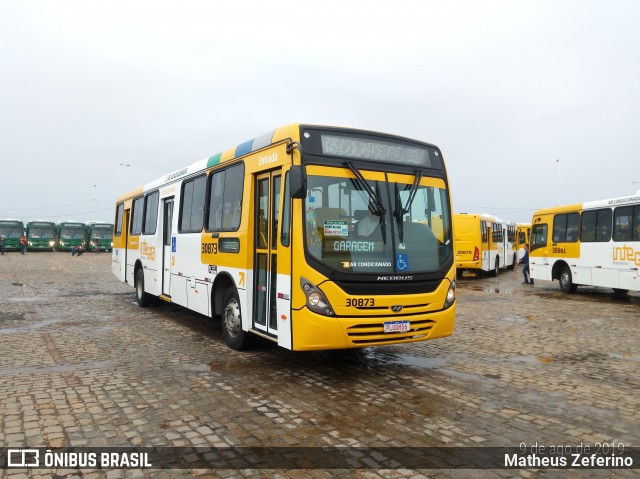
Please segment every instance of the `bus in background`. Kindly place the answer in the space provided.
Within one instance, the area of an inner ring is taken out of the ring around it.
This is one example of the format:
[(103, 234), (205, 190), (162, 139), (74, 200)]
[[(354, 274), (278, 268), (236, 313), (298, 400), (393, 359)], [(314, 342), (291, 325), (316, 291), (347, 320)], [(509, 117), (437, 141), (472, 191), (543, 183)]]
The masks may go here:
[(458, 277), (462, 277), (464, 271), (469, 271), (481, 276), (485, 274), (497, 276), (500, 269), (505, 267), (512, 271), (517, 263), (516, 254), (516, 227), (510, 222), (502, 220), (494, 216), (485, 214), (462, 214), (453, 214), (455, 255), (455, 260)]
[(516, 256), (517, 262), (520, 262), (524, 256), (524, 248), (525, 244), (529, 244), (529, 240), (531, 227), (531, 223), (517, 223), (516, 228), (516, 248), (517, 254)]
[(61, 221), (57, 224), (58, 236), (58, 251), (70, 251), (76, 247), (80, 246), (86, 250), (86, 227), (85, 223), (73, 221)]
[(86, 237), (87, 251), (106, 251), (111, 251), (113, 246), (112, 237), (114, 224), (108, 223), (91, 221), (86, 223)]
[(41, 220), (28, 221), (25, 229), (25, 233), (28, 241), (27, 246), (27, 251), (54, 251), (57, 245), (57, 236), (56, 225), (54, 222)]
[(616, 294), (623, 294), (630, 290), (640, 291), (640, 194), (630, 196), (538, 210), (534, 214), (532, 223), (530, 253), (530, 277), (535, 280), (558, 280), (562, 292), (573, 293), (579, 285), (612, 288)]
[(233, 349), (246, 349), (258, 335), (291, 350), (327, 350), (413, 342), (452, 335), (454, 329), (455, 307), (455, 275), (448, 181), (442, 154), (436, 146), (396, 136), (360, 130), (295, 124), (283, 127), (164, 176), (116, 199), (112, 270), (120, 280), (135, 287), (138, 304), (146, 307), (156, 296), (213, 318), (221, 318), (224, 341)]
[(4, 251), (20, 250), (20, 239), (24, 233), (24, 224), (21, 220), (5, 219), (0, 219), (0, 235), (4, 236)]

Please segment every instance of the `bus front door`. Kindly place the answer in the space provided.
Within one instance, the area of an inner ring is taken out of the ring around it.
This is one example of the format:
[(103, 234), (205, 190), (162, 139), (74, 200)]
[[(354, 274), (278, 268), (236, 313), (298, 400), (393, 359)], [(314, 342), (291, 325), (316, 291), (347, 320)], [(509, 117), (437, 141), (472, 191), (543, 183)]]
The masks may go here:
[(170, 296), (171, 270), (172, 238), (172, 220), (174, 199), (173, 197), (163, 199), (163, 214), (162, 219), (163, 243), (162, 266), (163, 275), (162, 276), (162, 294), (165, 296)]
[(254, 267), (253, 310), (253, 329), (276, 338), (278, 333), (277, 326), (277, 262), (278, 244), (277, 239), (280, 204), (281, 170), (275, 170), (270, 172), (257, 175), (255, 184), (256, 192), (254, 241), (255, 245)]
[(129, 237), (129, 225), (130, 209), (124, 209), (123, 218), (122, 228), (122, 232), (124, 236), (124, 256), (123, 260), (124, 274), (124, 282), (128, 284), (128, 259)]

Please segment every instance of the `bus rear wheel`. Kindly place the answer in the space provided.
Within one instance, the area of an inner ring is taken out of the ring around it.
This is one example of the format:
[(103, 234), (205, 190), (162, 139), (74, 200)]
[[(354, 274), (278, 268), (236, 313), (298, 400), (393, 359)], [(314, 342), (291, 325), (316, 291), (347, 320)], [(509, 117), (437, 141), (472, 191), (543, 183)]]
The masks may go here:
[(577, 285), (573, 284), (572, 279), (572, 275), (570, 270), (568, 266), (565, 266), (562, 270), (559, 277), (559, 282), (561, 290), (565, 293), (573, 293), (577, 290)]
[(139, 268), (136, 273), (136, 279), (135, 284), (137, 304), (141, 307), (148, 307), (151, 303), (151, 295), (145, 292), (144, 285), (144, 272), (142, 268)]
[(224, 340), (229, 347), (235, 350), (242, 350), (247, 349), (253, 345), (254, 337), (249, 333), (242, 329), (242, 321), (240, 301), (236, 289), (230, 288), (225, 293), (223, 300), (224, 309), (222, 315), (222, 331)]
[(514, 253), (513, 260), (512, 264), (507, 267), (508, 270), (514, 270), (515, 267), (517, 262), (516, 257), (516, 256)]
[(492, 273), (491, 273), (493, 277), (497, 277), (499, 272), (499, 259), (497, 256), (495, 260), (495, 265), (493, 270)]

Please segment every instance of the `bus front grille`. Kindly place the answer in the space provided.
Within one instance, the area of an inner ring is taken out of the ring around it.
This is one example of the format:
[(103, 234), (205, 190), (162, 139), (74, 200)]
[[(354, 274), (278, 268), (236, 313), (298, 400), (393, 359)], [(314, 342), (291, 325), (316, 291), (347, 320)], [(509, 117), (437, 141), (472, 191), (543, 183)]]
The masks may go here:
[(346, 293), (350, 295), (360, 295), (364, 296), (375, 295), (398, 295), (431, 293), (437, 289), (442, 280), (434, 281), (405, 282), (389, 283), (354, 283), (339, 281), (335, 283)]
[(352, 343), (359, 345), (373, 345), (381, 343), (398, 342), (414, 339), (424, 339), (429, 333), (434, 326), (435, 322), (431, 320), (417, 320), (410, 322), (410, 330), (406, 332), (394, 333), (384, 333), (383, 323), (364, 323), (355, 325), (347, 328), (347, 334)]

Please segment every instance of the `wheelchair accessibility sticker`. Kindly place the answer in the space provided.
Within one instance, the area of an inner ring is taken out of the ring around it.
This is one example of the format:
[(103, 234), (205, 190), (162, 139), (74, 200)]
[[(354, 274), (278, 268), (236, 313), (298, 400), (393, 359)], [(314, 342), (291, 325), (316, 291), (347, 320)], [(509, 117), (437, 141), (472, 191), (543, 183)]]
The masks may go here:
[(408, 261), (408, 255), (406, 254), (396, 254), (396, 267), (398, 271), (406, 270), (409, 268)]

